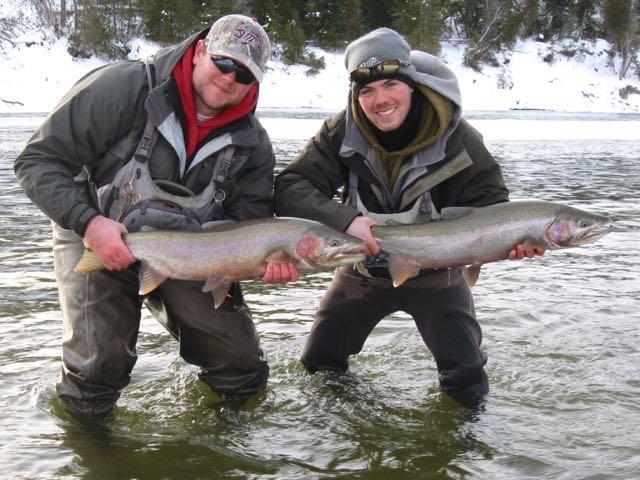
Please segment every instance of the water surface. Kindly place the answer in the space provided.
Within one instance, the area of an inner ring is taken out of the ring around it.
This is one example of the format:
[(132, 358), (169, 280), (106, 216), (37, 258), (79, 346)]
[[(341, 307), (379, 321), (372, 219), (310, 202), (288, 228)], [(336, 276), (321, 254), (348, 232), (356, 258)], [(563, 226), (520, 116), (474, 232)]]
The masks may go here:
[[(439, 391), (435, 365), (409, 317), (400, 313), (384, 320), (369, 338), (362, 353), (352, 359), (350, 375), (307, 375), (298, 360), (318, 302), (331, 277), (330, 271), (310, 275), (291, 286), (267, 287), (250, 281), (245, 288), (272, 372), (266, 393), (244, 406), (221, 402), (197, 381), (197, 370), (179, 358), (174, 340), (145, 312), (138, 344), (139, 361), (115, 411), (101, 426), (75, 422), (60, 409), (53, 391), (59, 369), (61, 324), (50, 247), (49, 221), (22, 195), (13, 176), (12, 161), (43, 116), (39, 115), (0, 115), (0, 201), (4, 208), (0, 223), (0, 308), (3, 318), (0, 328), (0, 477), (5, 478), (68, 478), (407, 479), (412, 478), (441, 479), (636, 479), (640, 470), (640, 351), (640, 281), (637, 264), (640, 224), (640, 140), (619, 140), (614, 127), (621, 122), (639, 122), (634, 116), (562, 115), (484, 112), (475, 117), (490, 128), (505, 120), (533, 122), (543, 128), (550, 122), (598, 122), (602, 131), (597, 140), (488, 140), (489, 147), (501, 164), (514, 199), (536, 198), (562, 202), (612, 216), (618, 229), (593, 245), (548, 254), (543, 258), (486, 265), (474, 292), (492, 389), (482, 409), (465, 410)], [(280, 168), (290, 161), (306, 142), (306, 136), (295, 137), (291, 131), (270, 131)], [(262, 118), (321, 122), (325, 112), (264, 112)]]

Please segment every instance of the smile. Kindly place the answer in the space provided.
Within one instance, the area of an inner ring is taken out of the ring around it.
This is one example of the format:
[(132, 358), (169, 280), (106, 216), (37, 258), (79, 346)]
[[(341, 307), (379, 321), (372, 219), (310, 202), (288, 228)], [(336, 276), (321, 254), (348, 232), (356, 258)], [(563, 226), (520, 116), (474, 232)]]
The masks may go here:
[(377, 115), (384, 116), (388, 116), (392, 114), (397, 110), (397, 106), (393, 106), (393, 107), (383, 110), (380, 110), (376, 112)]

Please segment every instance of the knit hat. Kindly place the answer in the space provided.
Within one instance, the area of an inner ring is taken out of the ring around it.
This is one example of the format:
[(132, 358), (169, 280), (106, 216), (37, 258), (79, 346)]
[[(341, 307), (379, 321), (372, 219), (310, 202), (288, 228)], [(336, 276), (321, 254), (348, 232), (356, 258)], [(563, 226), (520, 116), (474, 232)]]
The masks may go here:
[(389, 75), (373, 70), (371, 76), (365, 80), (353, 81), (354, 94), (366, 83), (377, 80), (381, 77), (394, 77), (400, 80), (407, 78), (410, 85), (415, 85), (416, 68), (411, 64), (410, 53), (410, 45), (395, 31), (388, 28), (379, 28), (355, 40), (348, 45), (345, 54), (345, 66), (350, 74), (360, 68), (372, 68), (384, 61), (394, 60), (400, 63), (400, 69)]
[(205, 41), (208, 55), (227, 57), (237, 61), (249, 69), (259, 83), (262, 79), (266, 66), (271, 54), (271, 46), (267, 34), (257, 21), (243, 15), (233, 14), (222, 17), (215, 22), (208, 33)]

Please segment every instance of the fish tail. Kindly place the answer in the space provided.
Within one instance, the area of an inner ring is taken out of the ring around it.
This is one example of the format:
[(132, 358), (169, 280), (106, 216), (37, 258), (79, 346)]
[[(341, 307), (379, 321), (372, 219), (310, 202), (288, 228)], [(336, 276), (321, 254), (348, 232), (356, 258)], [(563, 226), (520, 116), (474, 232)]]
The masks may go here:
[(84, 273), (100, 270), (104, 268), (104, 264), (98, 255), (94, 252), (85, 248), (83, 255), (73, 271)]

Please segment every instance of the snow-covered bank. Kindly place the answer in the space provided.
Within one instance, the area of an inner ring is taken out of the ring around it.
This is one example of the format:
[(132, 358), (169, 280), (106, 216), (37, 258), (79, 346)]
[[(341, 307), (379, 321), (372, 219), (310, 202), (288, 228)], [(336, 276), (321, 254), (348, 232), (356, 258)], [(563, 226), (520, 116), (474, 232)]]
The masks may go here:
[[(459, 76), (465, 111), (484, 110), (537, 109), (561, 112), (601, 112), (640, 113), (640, 93), (630, 93), (627, 98), (621, 98), (620, 91), (640, 92), (640, 81), (636, 78), (619, 80), (607, 63), (608, 44), (603, 41), (581, 45), (572, 57), (558, 53), (563, 48), (557, 47), (551, 63), (542, 60), (550, 54), (550, 45), (528, 40), (519, 42), (513, 51), (499, 58), (500, 67), (485, 67), (481, 73), (462, 66), (463, 48), (448, 44), (443, 45), (441, 57)], [(32, 39), (26, 38), (16, 47), (6, 47), (0, 54), (0, 113), (48, 112), (74, 82), (87, 72), (103, 63), (100, 59), (75, 60), (66, 53), (66, 41), (62, 39), (50, 45), (42, 43), (37, 37)], [(276, 60), (271, 61), (262, 86), (259, 107), (264, 108), (310, 108), (336, 111), (343, 107), (346, 97), (348, 81), (342, 54), (315, 50), (316, 55), (323, 55), (327, 67), (315, 75), (306, 75), (308, 68), (303, 66), (287, 66)], [(138, 41), (133, 46), (132, 59), (153, 53), (158, 47), (150, 42)]]

